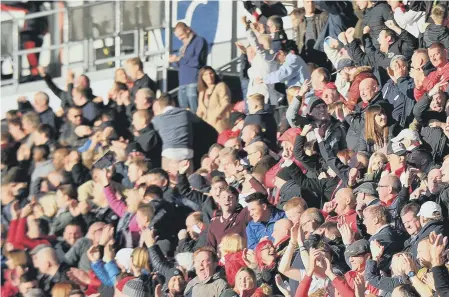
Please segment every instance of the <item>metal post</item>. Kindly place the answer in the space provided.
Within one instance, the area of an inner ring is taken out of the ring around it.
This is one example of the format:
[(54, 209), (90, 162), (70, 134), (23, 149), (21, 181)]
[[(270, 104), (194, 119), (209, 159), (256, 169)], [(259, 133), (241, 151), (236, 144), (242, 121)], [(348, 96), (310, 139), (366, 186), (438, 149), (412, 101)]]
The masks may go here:
[(14, 84), (17, 88), (18, 86), (19, 80), (21, 72), (21, 60), (19, 55), (20, 45), (20, 38), (19, 34), (18, 21), (15, 19), (13, 19), (12, 37), (13, 49), (13, 76)]
[(63, 68), (64, 74), (68, 69), (70, 64), (70, 60), (69, 51), (70, 51), (69, 44), (70, 35), (69, 30), (70, 23), (69, 22), (70, 9), (66, 2), (63, 2), (65, 7), (64, 15), (63, 32), (63, 40), (64, 44), (63, 51), (64, 56), (63, 61)]
[(165, 3), (165, 47), (166, 51), (165, 56), (165, 60), (164, 65), (165, 63), (165, 68), (162, 72), (162, 90), (165, 92), (169, 91), (168, 90), (168, 72), (169, 64), (168, 59), (170, 54), (172, 50), (172, 1), (168, 0), (166, 0)]
[(121, 20), (121, 11), (123, 8), (123, 2), (119, 1), (118, 1), (116, 2), (115, 3), (115, 35), (116, 33), (115, 40), (115, 57), (117, 58), (115, 61), (115, 68), (119, 68), (121, 63), (119, 58), (121, 54), (121, 39), (120, 34), (122, 25)]
[[(231, 60), (235, 58), (237, 55), (237, 49), (235, 45), (235, 43), (237, 40), (237, 24), (239, 23), (237, 20), (237, 8), (238, 1), (232, 1), (232, 14), (231, 29), (232, 33), (231, 40)], [(231, 66), (231, 70), (232, 72), (236, 72), (236, 65), (234, 62)]]

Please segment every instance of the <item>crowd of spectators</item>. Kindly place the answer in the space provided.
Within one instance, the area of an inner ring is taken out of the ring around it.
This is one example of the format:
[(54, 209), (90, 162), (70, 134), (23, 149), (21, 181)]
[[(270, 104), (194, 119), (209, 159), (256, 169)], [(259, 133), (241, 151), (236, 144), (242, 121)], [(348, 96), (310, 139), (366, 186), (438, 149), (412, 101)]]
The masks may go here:
[[(54, 84), (46, 68), (35, 68), (62, 105), (56, 112), (49, 107), (49, 95), (37, 89), (33, 99), (18, 97), (18, 110), (8, 110), (1, 129), (1, 252), (2, 278), (1, 297), (113, 297), (270, 297), (341, 297), (449, 297), (449, 59), (448, 8), (439, 1), (344, 1), (304, 0), (289, 15), (281, 1), (242, 1), (248, 13), (241, 21), (247, 40), (236, 44), (241, 51), (241, 87), (245, 98), (237, 105), (228, 85), (213, 68), (207, 65), (208, 43), (183, 22), (176, 25), (173, 32), (183, 45), (177, 54), (170, 55), (169, 62), (178, 69), (180, 86), (177, 98), (158, 92), (158, 85), (145, 73), (140, 58), (129, 59), (115, 73), (114, 83), (106, 99), (93, 94), (88, 76), (68, 73), (65, 90)], [(284, 18), (292, 18), (293, 35), (284, 31)]]

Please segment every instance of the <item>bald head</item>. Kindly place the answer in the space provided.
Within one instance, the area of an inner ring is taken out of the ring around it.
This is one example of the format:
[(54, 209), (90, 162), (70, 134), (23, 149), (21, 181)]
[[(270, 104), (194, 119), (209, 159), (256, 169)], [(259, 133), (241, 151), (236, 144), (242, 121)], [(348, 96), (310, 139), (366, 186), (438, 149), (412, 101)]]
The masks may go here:
[(348, 212), (352, 209), (355, 209), (356, 203), (356, 196), (351, 188), (342, 188), (337, 191), (335, 197), (334, 201), (336, 202), (336, 206), (335, 211), (338, 215), (343, 215)]
[(359, 86), (360, 96), (362, 100), (362, 101), (366, 103), (371, 101), (377, 94), (379, 90), (379, 88), (378, 84), (376, 80), (372, 78), (367, 78), (363, 80), (362, 80)]
[(248, 144), (257, 136), (261, 133), (261, 129), (259, 125), (256, 125), (252, 124), (250, 125), (246, 125), (242, 130), (242, 135), (241, 137), (243, 141), (247, 144)]
[(274, 239), (274, 245), (278, 244), (290, 236), (290, 230), (293, 225), (293, 223), (288, 219), (284, 218), (277, 221), (274, 226), (272, 236)]

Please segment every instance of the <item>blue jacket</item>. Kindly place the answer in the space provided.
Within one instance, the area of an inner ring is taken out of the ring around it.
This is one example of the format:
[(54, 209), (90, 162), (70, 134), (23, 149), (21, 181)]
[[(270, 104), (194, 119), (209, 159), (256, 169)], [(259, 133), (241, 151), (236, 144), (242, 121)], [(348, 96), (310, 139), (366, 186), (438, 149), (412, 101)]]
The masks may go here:
[(99, 259), (97, 262), (91, 263), (91, 267), (95, 274), (100, 280), (104, 286), (111, 287), (115, 286), (114, 285), (116, 280), (116, 276), (120, 274), (120, 271), (118, 267), (114, 261), (109, 261), (111, 262), (105, 263)]
[(180, 61), (172, 64), (179, 72), (179, 85), (181, 86), (190, 84), (197, 83), (199, 70), (207, 64), (208, 45), (205, 39), (197, 35), (195, 35), (191, 41), (187, 46), (183, 56)]
[(267, 236), (270, 240), (274, 240), (272, 236), (274, 225), (278, 220), (286, 217), (284, 212), (272, 206), (272, 212), (270, 218), (268, 222), (255, 222), (253, 221), (249, 222), (246, 228), (247, 240), (247, 247), (250, 249), (255, 249), (257, 245), (262, 238)]
[(300, 56), (290, 53), (286, 57), (285, 61), (278, 70), (270, 73), (264, 78), (264, 83), (267, 84), (285, 83), (287, 88), (293, 86), (298, 85), (302, 85), (306, 79), (310, 79), (311, 76), (308, 65), (305, 62)]

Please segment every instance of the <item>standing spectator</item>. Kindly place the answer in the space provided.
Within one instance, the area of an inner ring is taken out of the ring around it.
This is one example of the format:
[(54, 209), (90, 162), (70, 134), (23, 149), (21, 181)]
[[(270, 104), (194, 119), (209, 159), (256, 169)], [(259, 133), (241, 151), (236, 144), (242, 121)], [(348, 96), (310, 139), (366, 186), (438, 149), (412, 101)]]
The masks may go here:
[(248, 125), (258, 125), (261, 129), (262, 133), (262, 137), (268, 141), (268, 145), (271, 150), (277, 151), (276, 129), (277, 125), (272, 112), (268, 111), (264, 109), (264, 104), (265, 100), (263, 95), (259, 94), (255, 94), (248, 97), (248, 105), (250, 114), (246, 117), (244, 123), (244, 128)]
[(231, 108), (231, 93), (226, 83), (222, 82), (213, 68), (205, 65), (199, 72), (198, 83), (198, 90), (199, 94), (197, 115), (213, 127), (220, 133), (229, 128), (229, 119)]
[(423, 34), (423, 39), (424, 47), (428, 48), (434, 43), (442, 43), (447, 50), (449, 50), (449, 29), (447, 26), (448, 11), (446, 6), (442, 4), (436, 4), (432, 10), (431, 17), (435, 24), (428, 24)]
[(426, 12), (417, 9), (416, 5), (403, 5), (402, 1), (396, 0), (391, 0), (387, 1), (393, 11), (394, 15), (394, 19), (399, 26), (403, 29), (408, 31), (409, 33), (418, 38), (420, 34), (426, 18)]
[(328, 12), (323, 12), (317, 9), (314, 1), (304, 1), (304, 7), (294, 9), (290, 14), (291, 19), (293, 24), (293, 28), (298, 49), (302, 56), (304, 57), (305, 61), (317, 64), (321, 63), (328, 58), (324, 52), (315, 49), (319, 47), (316, 43), (328, 20)]
[(171, 175), (176, 176), (179, 161), (193, 159), (194, 155), (193, 146), (193, 122), (197, 120), (196, 116), (191, 113), (181, 108), (175, 107), (172, 104), (171, 98), (166, 94), (162, 94), (153, 104), (153, 109), (155, 116), (152, 121), (155, 129), (158, 132), (162, 139), (162, 168), (168, 171)]
[(271, 49), (276, 52), (280, 49), (281, 49), (283, 43), (285, 43), (288, 39), (283, 27), (283, 22), (281, 17), (276, 15), (268, 18), (266, 25), (267, 25), (268, 31), (272, 40), (271, 45)]
[(389, 20), (393, 20), (393, 15), (390, 7), (387, 3), (378, 1), (366, 0), (356, 0), (357, 5), (363, 12), (362, 28), (365, 28), (367, 26), (371, 29), (370, 34), (372, 37), (375, 48), (379, 48), (379, 43), (378, 38), (381, 32), (384, 28), (385, 22)]
[(199, 70), (205, 66), (207, 62), (208, 46), (206, 40), (202, 37), (198, 36), (195, 32), (183, 22), (180, 22), (175, 25), (174, 33), (179, 40), (181, 40), (183, 44), (179, 51), (178, 55), (170, 55), (169, 61), (174, 67), (178, 69), (179, 85), (178, 98), (180, 108), (189, 108), (194, 113), (196, 113), (198, 107), (197, 88), (198, 74)]
[(243, 1), (244, 8), (254, 17), (256, 22), (260, 21), (263, 25), (266, 23), (268, 18), (275, 15), (278, 16), (283, 17), (287, 15), (287, 11), (285, 7), (281, 1)]
[(34, 109), (39, 115), (41, 125), (42, 124), (47, 124), (51, 126), (54, 130), (54, 131), (58, 131), (58, 120), (52, 109), (49, 106), (49, 98), (47, 94), (43, 92), (37, 92), (34, 97)]
[(100, 111), (97, 105), (91, 101), (88, 100), (87, 95), (87, 89), (82, 86), (77, 86), (73, 91), (73, 99), (74, 105), (82, 109), (82, 114), (84, 119), (86, 123), (87, 124), (92, 126), (94, 122), (100, 114)]
[(136, 57), (137, 58), (132, 58), (127, 60), (125, 64), (126, 74), (133, 80), (134, 84), (130, 91), (131, 102), (135, 101), (136, 94), (138, 90), (143, 88), (147, 88), (151, 89), (155, 94), (157, 90), (157, 85), (148, 75), (143, 72), (143, 64), (140, 58)]
[(160, 159), (161, 159), (160, 155), (161, 151), (162, 143), (161, 139), (159, 135), (153, 127), (151, 123), (151, 119), (149, 111), (145, 110), (139, 110), (134, 113), (132, 122), (134, 129), (134, 134), (135, 136), (134, 141), (138, 143), (142, 149), (146, 157), (150, 159), (153, 167), (159, 167), (161, 163)]

